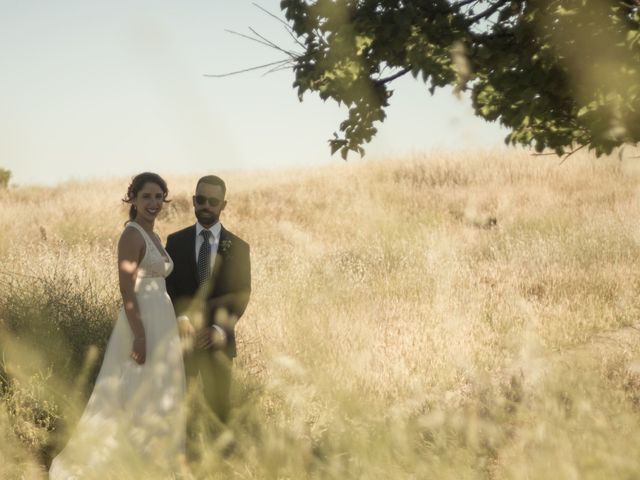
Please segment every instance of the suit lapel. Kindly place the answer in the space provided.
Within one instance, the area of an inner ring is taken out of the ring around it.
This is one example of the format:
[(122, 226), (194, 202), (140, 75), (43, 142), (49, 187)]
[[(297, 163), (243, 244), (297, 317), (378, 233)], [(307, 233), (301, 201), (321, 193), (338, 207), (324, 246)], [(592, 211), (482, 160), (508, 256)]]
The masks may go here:
[(224, 259), (222, 253), (221, 246), (225, 244), (222, 243), (227, 239), (227, 233), (225, 229), (221, 225), (221, 230), (216, 253), (212, 274), (214, 278), (214, 285), (218, 286), (218, 282), (221, 277), (222, 269), (224, 265)]
[(187, 239), (188, 248), (186, 250), (188, 254), (188, 259), (189, 270), (195, 280), (197, 285), (199, 281), (198, 277), (197, 264), (195, 255), (196, 237), (196, 227), (197, 226), (193, 225), (188, 232)]
[(218, 244), (218, 248), (217, 253), (222, 253), (220, 249), (222, 244), (223, 244), (223, 241), (227, 240), (227, 236), (228, 236), (226, 229), (221, 225), (221, 229), (220, 236)]

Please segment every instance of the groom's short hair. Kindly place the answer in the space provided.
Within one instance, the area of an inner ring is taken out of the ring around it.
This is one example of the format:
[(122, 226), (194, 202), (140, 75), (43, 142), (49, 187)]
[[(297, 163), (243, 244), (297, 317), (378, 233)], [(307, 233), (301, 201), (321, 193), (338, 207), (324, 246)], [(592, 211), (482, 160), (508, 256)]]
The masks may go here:
[(220, 177), (213, 175), (206, 175), (208, 176), (201, 177), (198, 181), (196, 185), (196, 190), (200, 184), (204, 183), (215, 186), (220, 186), (223, 192), (223, 196), (227, 195), (226, 194), (226, 186), (224, 181)]

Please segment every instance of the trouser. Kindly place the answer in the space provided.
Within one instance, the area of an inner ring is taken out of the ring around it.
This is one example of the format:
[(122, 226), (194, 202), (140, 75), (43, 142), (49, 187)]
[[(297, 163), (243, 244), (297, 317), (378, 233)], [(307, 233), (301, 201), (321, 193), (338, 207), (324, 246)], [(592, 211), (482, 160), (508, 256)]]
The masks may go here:
[[(223, 352), (210, 349), (196, 349), (185, 358), (185, 365), (188, 388), (193, 396), (194, 389), (201, 388), (206, 404), (214, 415), (223, 423), (227, 422), (230, 409), (230, 393), (232, 370), (232, 359)], [(194, 424), (190, 420), (187, 424)]]

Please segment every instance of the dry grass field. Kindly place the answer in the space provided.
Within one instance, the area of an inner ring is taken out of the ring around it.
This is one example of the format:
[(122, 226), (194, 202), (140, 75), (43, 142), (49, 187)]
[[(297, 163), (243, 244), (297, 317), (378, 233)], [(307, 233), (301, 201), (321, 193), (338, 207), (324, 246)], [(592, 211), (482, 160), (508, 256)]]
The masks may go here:
[[(595, 159), (578, 153), (562, 163), (555, 157), (536, 157), (515, 150), (508, 153), (433, 155), (402, 160), (356, 162), (312, 170), (226, 174), (229, 203), (222, 222), (252, 245), (253, 292), (250, 304), (238, 327), (239, 353), (235, 367), (234, 409), (228, 431), (210, 433), (208, 454), (193, 469), (197, 479), (631, 479), (640, 477), (640, 332), (633, 327), (640, 321), (640, 165), (632, 158)], [(21, 187), (0, 192), (0, 478), (45, 478), (46, 465), (60, 447), (86, 395), (119, 307), (115, 251), (127, 210), (121, 203), (129, 178), (66, 184), (51, 188)], [(196, 178), (168, 178), (171, 199), (156, 226), (162, 237), (194, 221), (189, 199)]]

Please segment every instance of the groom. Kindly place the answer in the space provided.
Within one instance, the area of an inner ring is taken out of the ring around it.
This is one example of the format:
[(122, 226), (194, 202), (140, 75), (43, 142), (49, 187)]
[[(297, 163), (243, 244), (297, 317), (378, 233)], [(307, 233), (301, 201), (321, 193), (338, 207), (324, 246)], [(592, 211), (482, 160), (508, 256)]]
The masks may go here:
[(230, 408), (229, 398), (232, 360), (236, 356), (235, 325), (246, 309), (251, 291), (250, 250), (247, 243), (224, 228), (220, 222), (220, 215), (226, 206), (226, 185), (221, 178), (212, 175), (199, 178), (192, 201), (197, 220), (196, 224), (169, 235), (167, 239), (166, 250), (174, 262), (174, 269), (167, 279), (167, 290), (175, 308), (181, 334), (192, 347), (185, 355), (185, 367), (190, 388), (201, 378), (204, 396), (208, 405), (223, 423), (227, 421)]

